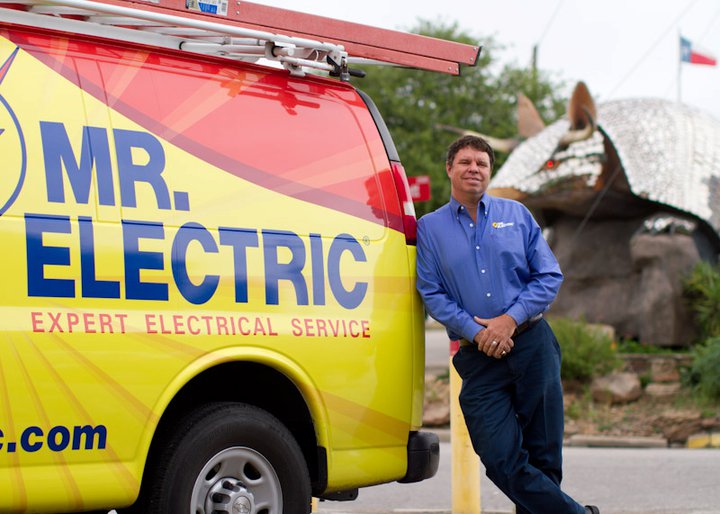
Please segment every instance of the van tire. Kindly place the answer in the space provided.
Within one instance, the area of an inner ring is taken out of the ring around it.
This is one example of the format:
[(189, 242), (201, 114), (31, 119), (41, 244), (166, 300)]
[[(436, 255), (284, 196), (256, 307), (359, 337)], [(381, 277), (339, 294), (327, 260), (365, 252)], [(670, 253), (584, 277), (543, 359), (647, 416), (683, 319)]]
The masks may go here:
[(222, 402), (203, 406), (176, 424), (155, 466), (150, 462), (148, 481), (143, 481), (139, 500), (127, 510), (117, 510), (121, 514), (211, 514), (214, 510), (233, 512), (232, 506), (242, 507), (242, 512), (269, 514), (310, 514), (311, 494), (309, 472), (301, 450), (289, 430), (276, 418), (267, 412), (251, 405)]

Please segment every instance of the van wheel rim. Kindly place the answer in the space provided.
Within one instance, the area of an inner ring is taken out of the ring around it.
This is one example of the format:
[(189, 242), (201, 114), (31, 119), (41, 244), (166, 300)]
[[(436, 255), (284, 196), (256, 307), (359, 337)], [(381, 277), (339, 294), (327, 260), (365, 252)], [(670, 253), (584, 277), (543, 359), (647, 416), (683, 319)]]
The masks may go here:
[(222, 450), (209, 460), (198, 475), (193, 488), (190, 514), (210, 514), (217, 512), (232, 514), (282, 514), (282, 489), (274, 468), (264, 456), (251, 448), (243, 447), (235, 447)]

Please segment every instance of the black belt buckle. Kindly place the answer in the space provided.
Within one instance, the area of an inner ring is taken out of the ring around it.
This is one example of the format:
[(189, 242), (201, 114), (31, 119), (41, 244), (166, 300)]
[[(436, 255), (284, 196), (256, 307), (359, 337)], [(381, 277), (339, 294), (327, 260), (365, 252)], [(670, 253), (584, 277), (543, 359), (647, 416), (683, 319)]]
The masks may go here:
[(514, 335), (517, 336), (521, 334), (531, 328), (540, 321), (543, 317), (542, 313), (534, 316), (517, 326)]

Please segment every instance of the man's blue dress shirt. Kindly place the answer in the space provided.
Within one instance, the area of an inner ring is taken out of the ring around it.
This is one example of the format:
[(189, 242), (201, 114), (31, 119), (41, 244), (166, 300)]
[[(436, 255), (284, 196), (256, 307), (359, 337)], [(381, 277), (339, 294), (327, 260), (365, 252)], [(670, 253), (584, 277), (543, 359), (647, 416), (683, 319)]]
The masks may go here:
[(519, 325), (534, 316), (547, 310), (556, 296), (562, 282), (562, 274), (556, 259), (544, 238), (538, 225), (526, 207), (518, 202), (485, 194), (479, 203), (476, 224), (462, 205), (453, 198), (445, 205), (418, 220), (417, 287), (430, 315), (445, 326), (451, 339), (463, 338), (472, 341), (476, 333), (484, 328), (473, 320), (473, 316), (489, 319), (507, 313)]

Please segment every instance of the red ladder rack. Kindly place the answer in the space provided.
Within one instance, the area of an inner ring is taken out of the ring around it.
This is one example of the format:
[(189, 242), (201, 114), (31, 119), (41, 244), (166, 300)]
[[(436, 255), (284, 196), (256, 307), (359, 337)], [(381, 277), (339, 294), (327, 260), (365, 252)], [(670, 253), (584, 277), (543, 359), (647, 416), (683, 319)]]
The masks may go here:
[[(264, 57), (279, 61), (292, 72), (300, 74), (304, 66), (338, 72), (341, 68), (347, 73), (347, 62), (366, 62), (397, 65), (458, 75), (461, 65), (475, 65), (481, 47), (385, 29), (238, 0), (0, 0), (0, 21), (36, 25), (88, 33), (118, 39), (128, 38), (131, 31), (146, 33), (142, 42), (244, 60)], [(163, 36), (165, 40), (153, 42), (154, 36)]]

